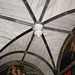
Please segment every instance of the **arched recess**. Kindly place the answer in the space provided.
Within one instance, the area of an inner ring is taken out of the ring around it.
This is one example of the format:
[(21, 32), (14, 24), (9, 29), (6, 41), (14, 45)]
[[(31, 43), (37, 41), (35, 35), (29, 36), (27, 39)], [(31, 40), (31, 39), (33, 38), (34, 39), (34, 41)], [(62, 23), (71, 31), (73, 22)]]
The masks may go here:
[(75, 75), (75, 28), (73, 28), (72, 32), (69, 34), (64, 42), (64, 43), (59, 54), (57, 65), (57, 75), (66, 75), (70, 74), (71, 75)]
[(17, 61), (11, 61), (6, 63), (1, 66), (0, 67), (0, 74), (3, 75), (9, 75), (9, 71), (11, 74), (11, 69), (9, 68), (14, 67), (17, 69), (18, 67), (21, 71), (25, 72), (26, 75), (31, 75), (29, 74), (34, 75), (44, 75), (42, 71), (37, 67), (34, 65), (30, 63), (29, 62), (16, 60)]

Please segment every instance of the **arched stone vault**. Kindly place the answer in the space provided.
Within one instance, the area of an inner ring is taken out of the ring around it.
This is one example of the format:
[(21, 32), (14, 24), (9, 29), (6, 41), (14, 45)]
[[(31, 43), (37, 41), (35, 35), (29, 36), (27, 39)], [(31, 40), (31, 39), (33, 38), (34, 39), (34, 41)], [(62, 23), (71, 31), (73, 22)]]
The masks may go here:
[[(49, 75), (51, 72), (51, 75), (53, 74), (50, 68), (54, 69), (54, 70), (56, 69), (57, 61), (59, 53), (64, 41), (68, 35), (72, 30), (75, 26), (75, 7), (74, 0), (67, 0), (69, 1), (61, 0), (62, 1), (58, 0), (54, 1), (54, 3), (51, 7), (49, 1), (51, 0), (44, 1), (46, 0), (44, 0), (43, 4), (39, 3), (43, 1), (39, 0), (26, 0), (28, 2), (25, 2), (25, 0), (22, 1), (20, 0), (10, 0), (12, 1), (6, 0), (0, 0), (0, 34), (0, 55), (1, 60), (0, 61), (0, 65), (1, 65), (6, 62), (17, 60), (23, 60), (31, 63), (35, 65), (41, 69), (42, 69), (42, 73), (43, 71), (45, 75)], [(38, 39), (34, 34), (33, 27), (36, 23), (40, 23), (44, 26), (43, 29), (43, 36)], [(9, 52), (13, 55), (10, 55), (2, 59), (2, 57), (1, 56)], [(12, 54), (15, 52), (13, 51), (16, 51), (16, 54)], [(20, 54), (19, 51), (22, 51)], [(48, 4), (48, 9), (47, 7)], [(24, 52), (25, 54), (22, 53)], [(38, 55), (35, 55), (36, 54)], [(39, 57), (40, 56), (42, 57)], [(26, 58), (23, 58), (24, 57)]]

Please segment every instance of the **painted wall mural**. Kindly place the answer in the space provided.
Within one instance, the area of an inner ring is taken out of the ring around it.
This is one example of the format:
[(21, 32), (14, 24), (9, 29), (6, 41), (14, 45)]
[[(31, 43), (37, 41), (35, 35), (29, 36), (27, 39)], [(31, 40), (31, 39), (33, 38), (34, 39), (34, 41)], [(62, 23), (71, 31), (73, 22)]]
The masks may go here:
[[(2, 66), (2, 69), (0, 70), (0, 75), (44, 75), (41, 73), (40, 70), (38, 70), (39, 69), (34, 67), (33, 65), (27, 62), (13, 61), (12, 62), (9, 62)], [(28, 63), (28, 64), (27, 63)], [(29, 64), (29, 65), (28, 65)], [(33, 66), (33, 67), (32, 67)]]
[(75, 75), (75, 27), (70, 35), (69, 33), (69, 35), (65, 41), (62, 47), (59, 58), (58, 67), (58, 75)]

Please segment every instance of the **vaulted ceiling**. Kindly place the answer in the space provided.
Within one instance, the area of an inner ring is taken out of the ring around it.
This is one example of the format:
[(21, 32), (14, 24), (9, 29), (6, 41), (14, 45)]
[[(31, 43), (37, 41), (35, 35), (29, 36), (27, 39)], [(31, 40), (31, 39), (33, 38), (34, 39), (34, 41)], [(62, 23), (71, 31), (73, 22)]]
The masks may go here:
[[(62, 46), (64, 42), (64, 41), (68, 35), (75, 26), (75, 13), (68, 14), (66, 11), (70, 11), (70, 10), (74, 9), (74, 13), (75, 11), (75, 0), (50, 0), (49, 4), (43, 18), (41, 23), (43, 24), (43, 23), (45, 24), (43, 29), (43, 33), (44, 35), (51, 52), (54, 60), (55, 64), (56, 65), (59, 53)], [(34, 21), (27, 8), (24, 4), (22, 0), (0, 0), (0, 49), (1, 49), (10, 41), (20, 34), (29, 29), (35, 25)], [(29, 52), (33, 52), (38, 55), (39, 55), (45, 59), (47, 61), (53, 66), (50, 58), (49, 57), (48, 53), (43, 40), (41, 36), (39, 39), (35, 36), (28, 50)], [(18, 51), (20, 50), (25, 51), (28, 44), (30, 40), (33, 33), (33, 31), (30, 32), (22, 37), (18, 39), (18, 40), (13, 43), (3, 51), (0, 53), (0, 57), (1, 56), (9, 52), (14, 51)], [(29, 5), (31, 8), (38, 22), (39, 22), (39, 19), (43, 9), (46, 2), (46, 0), (27, 0)], [(32, 56), (28, 54), (27, 54), (24, 60), (28, 62), (32, 63), (42, 69), (42, 71), (46, 74), (44, 75), (49, 75), (49, 68), (45, 68), (45, 69), (42, 67), (48, 66), (41, 61), (41, 60), (36, 57)], [(7, 62), (9, 61), (22, 59), (23, 54), (18, 54), (20, 55), (13, 54), (15, 55), (8, 56), (8, 58), (5, 57), (4, 59), (0, 60), (0, 65), (4, 63), (2, 62)], [(61, 13), (66, 16), (63, 16), (59, 18), (58, 19), (57, 16), (57, 15), (61, 14)], [(66, 13), (64, 13), (62, 12), (64, 12)], [(52, 17), (53, 17), (54, 17), (53, 19)], [(54, 19), (56, 18), (57, 18), (57, 19)], [(50, 19), (52, 20), (49, 20)], [(54, 18), (55, 15), (56, 17), (55, 16)]]

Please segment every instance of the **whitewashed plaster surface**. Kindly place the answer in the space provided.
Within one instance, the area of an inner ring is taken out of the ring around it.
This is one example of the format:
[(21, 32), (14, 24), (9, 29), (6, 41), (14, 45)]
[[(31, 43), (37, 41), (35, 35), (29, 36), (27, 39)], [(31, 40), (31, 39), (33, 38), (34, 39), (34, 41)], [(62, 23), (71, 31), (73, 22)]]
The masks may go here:
[[(3, 15), (18, 19), (24, 21), (31, 23), (33, 23), (33, 21), (29, 13), (21, 0), (0, 0), (0, 15)], [(26, 25), (20, 24), (13, 22), (2, 19), (0, 19), (0, 49), (11, 40), (14, 38), (18, 35), (30, 28), (32, 28)], [(46, 37), (46, 39), (47, 41), (53, 56), (55, 63), (56, 65), (57, 61), (57, 60), (59, 53), (64, 41), (66, 38), (68, 34), (67, 33), (63, 33), (47, 30), (43, 30), (43, 32)], [(60, 13), (73, 9), (75, 9), (75, 0), (53, 0), (54, 2), (54, 4), (50, 5), (49, 3), (49, 6), (47, 10), (43, 19), (43, 21)], [(71, 31), (75, 25), (75, 14), (72, 14), (51, 22), (46, 25), (47, 27), (51, 27), (63, 29)], [(39, 39), (36, 37), (35, 37), (29, 49), (30, 52), (38, 53), (37, 54), (42, 56), (43, 57), (48, 61), (49, 61), (50, 64), (52, 64), (50, 59), (49, 58), (49, 57), (44, 44), (41, 38)], [(31, 35), (32, 32), (26, 35), (26, 36), (22, 38), (18, 41), (15, 42), (15, 45), (14, 43), (4, 51), (1, 53), (0, 54), (1, 55), (2, 55), (13, 50), (13, 51), (16, 50), (21, 50), (19, 49), (25, 50), (28, 43), (30, 39)], [(28, 0), (28, 2), (32, 9), (34, 14), (35, 14), (36, 18), (39, 19), (41, 12), (45, 3), (45, 0), (41, 1), (43, 0)], [(28, 55), (25, 59), (25, 60), (30, 62), (34, 64), (39, 67), (40, 67), (42, 61), (40, 62), (38, 61), (40, 60), (35, 57), (30, 56), (30, 59)], [(7, 61), (12, 60), (21, 59), (23, 55), (21, 54), (19, 54), (19, 57), (15, 55), (13, 55), (7, 58), (2, 60), (1, 62), (0, 60), (0, 64), (2, 64), (4, 60), (5, 63), (5, 59)], [(44, 65), (43, 63), (43, 66), (41, 66), (42, 69), (45, 74), (45, 75), (49, 75), (49, 73), (48, 68), (44, 69), (43, 70)], [(41, 40), (41, 44), (40, 42)], [(43, 3), (40, 3), (41, 2)]]

